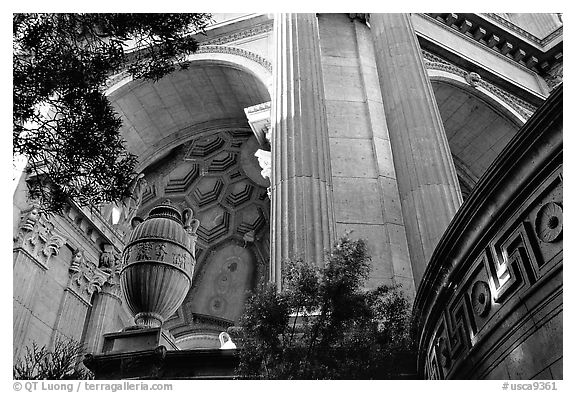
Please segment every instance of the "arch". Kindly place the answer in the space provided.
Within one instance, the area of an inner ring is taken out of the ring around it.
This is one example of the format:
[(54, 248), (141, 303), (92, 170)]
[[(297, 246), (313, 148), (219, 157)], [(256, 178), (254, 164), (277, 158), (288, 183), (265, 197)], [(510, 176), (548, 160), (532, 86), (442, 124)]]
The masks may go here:
[[(186, 61), (191, 63), (202, 62), (209, 62), (213, 64), (229, 66), (249, 73), (253, 75), (265, 85), (270, 95), (272, 94), (272, 68), (270, 62), (257, 54), (240, 48), (225, 46), (210, 45), (212, 46), (201, 46), (195, 54), (187, 56)], [(126, 72), (122, 72), (111, 77), (108, 82), (108, 86), (105, 93), (108, 96), (129, 83), (133, 82), (133, 78)]]
[(473, 94), (499, 112), (505, 117), (520, 127), (526, 122), (526, 115), (521, 112), (518, 107), (503, 99), (486, 88), (479, 84), (475, 86), (471, 86), (463, 76), (459, 74), (437, 69), (429, 68), (427, 70), (430, 81), (443, 82), (465, 90), (471, 94)]
[(195, 136), (224, 129), (237, 128), (249, 128), (244, 109), (270, 100), (271, 76), (265, 60), (259, 56), (236, 48), (230, 53), (213, 52), (223, 47), (207, 47), (204, 52), (191, 55), (188, 69), (175, 71), (156, 82), (141, 80), (135, 81), (127, 77), (121, 78), (108, 89), (107, 95), (123, 121), (121, 132), (127, 143), (127, 149), (138, 157), (139, 164), (137, 170), (141, 170), (164, 156), (168, 151)]
[(517, 111), (514, 107), (474, 81), (468, 82), (464, 76), (441, 70), (431, 70), (430, 78), (456, 169), (464, 197), (469, 194), (477, 181), (484, 173), (504, 147), (512, 138), (524, 122), (523, 115)]

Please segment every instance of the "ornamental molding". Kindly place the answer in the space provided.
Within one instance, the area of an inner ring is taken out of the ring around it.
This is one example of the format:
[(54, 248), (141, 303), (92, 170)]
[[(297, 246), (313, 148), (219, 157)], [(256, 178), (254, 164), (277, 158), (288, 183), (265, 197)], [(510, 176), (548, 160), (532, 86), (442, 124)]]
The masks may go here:
[(245, 30), (240, 31), (230, 34), (223, 35), (200, 42), (200, 48), (206, 45), (220, 45), (242, 40), (248, 38), (264, 34), (272, 31), (273, 27), (273, 21), (269, 21), (269, 22), (261, 24)]
[(246, 108), (244, 110), (250, 126), (260, 146), (266, 150), (270, 150), (271, 136), (271, 125), (270, 121), (271, 115), (271, 101), (266, 102)]
[(561, 26), (552, 32), (547, 36), (541, 39), (502, 17), (495, 13), (484, 13), (486, 14), (481, 14), (503, 25), (525, 38), (533, 42), (543, 46), (550, 42), (555, 38), (563, 34), (563, 26)]
[[(272, 72), (272, 67), (270, 62), (257, 54), (242, 49), (229, 46), (222, 46), (225, 44), (256, 36), (265, 34), (272, 31), (274, 22), (270, 21), (254, 27), (227, 35), (223, 35), (203, 41), (199, 42), (199, 49), (194, 53), (225, 53), (239, 55), (254, 61), (263, 66), (267, 71)], [(125, 79), (128, 82), (132, 80), (129, 72), (125, 70), (110, 77), (106, 82), (104, 89), (108, 90)], [(226, 49), (213, 49), (218, 47)]]
[(563, 62), (560, 62), (553, 65), (547, 73), (545, 74), (544, 79), (546, 83), (551, 90), (558, 86), (559, 84), (563, 82)]
[(22, 213), (16, 236), (13, 238), (15, 250), (22, 250), (32, 257), (39, 265), (46, 269), (48, 268), (48, 263), (52, 256), (57, 256), (61, 247), (68, 241), (54, 229), (54, 224), (48, 221), (46, 215), (42, 214), (37, 207), (33, 207), (29, 210)]
[(101, 269), (93, 262), (87, 259), (82, 250), (76, 250), (73, 255), (70, 264), (69, 271), (70, 279), (68, 289), (73, 292), (89, 305), (92, 296), (94, 292), (100, 292), (106, 283), (111, 286), (118, 284), (119, 265), (118, 264), (108, 272)]
[(272, 73), (272, 65), (268, 60), (261, 56), (253, 52), (243, 49), (237, 47), (220, 45), (202, 45), (194, 54), (200, 54), (219, 53), (235, 55), (243, 57), (248, 59), (257, 63), (264, 68), (270, 73)]
[[(544, 309), (543, 304), (553, 304), (562, 292), (563, 241), (562, 117), (562, 86), (560, 86), (504, 149), (464, 203), (435, 249), (435, 253), (428, 265), (415, 299), (414, 316), (417, 324), (419, 373), (428, 378), (453, 379), (483, 379), (489, 377), (498, 365), (498, 359), (509, 355), (517, 339), (528, 329), (540, 328), (562, 303)], [(537, 322), (531, 318), (538, 314)]]
[(97, 207), (80, 207), (72, 202), (65, 206), (64, 210), (61, 216), (69, 225), (77, 233), (89, 244), (99, 251), (103, 249), (103, 245), (108, 244), (112, 244), (118, 251), (124, 247), (123, 238), (117, 227), (112, 225), (104, 218)]
[[(467, 19), (465, 14), (443, 13), (418, 14), (435, 23), (444, 29), (457, 34), (468, 41), (486, 49), (510, 63), (536, 73), (545, 70), (557, 61), (562, 55), (561, 49), (557, 50), (544, 52), (543, 42), (526, 32), (521, 33), (521, 28), (512, 29), (523, 38), (513, 37), (508, 37), (509, 41), (503, 38), (502, 31), (504, 23), (500, 26), (492, 21), (500, 22), (495, 18), (501, 18), (492, 14), (475, 14), (483, 18), (479, 21), (471, 17)], [(563, 32), (561, 27), (544, 39), (546, 45)]]
[(523, 37), (537, 44), (542, 45), (542, 40), (525, 30), (495, 13), (486, 13), (485, 16), (512, 30)]
[(438, 56), (424, 50), (422, 50), (423, 57), (425, 66), (427, 69), (444, 71), (458, 76), (464, 78), (473, 88), (481, 87), (493, 94), (517, 111), (520, 116), (526, 121), (534, 112), (538, 108), (528, 103), (483, 79), (477, 74), (466, 70), (446, 61)]

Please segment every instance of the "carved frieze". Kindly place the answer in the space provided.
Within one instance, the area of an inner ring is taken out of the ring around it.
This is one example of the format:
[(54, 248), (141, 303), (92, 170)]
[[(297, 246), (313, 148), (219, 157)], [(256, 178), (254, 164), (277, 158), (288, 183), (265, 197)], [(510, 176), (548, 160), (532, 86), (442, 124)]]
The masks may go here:
[(490, 309), (491, 305), (491, 293), (489, 285), (484, 281), (476, 281), (472, 287), (472, 297), (471, 295), (472, 307), (475, 314), (479, 316), (486, 316)]
[[(532, 287), (552, 269), (553, 260), (543, 260), (544, 251), (534, 239), (539, 238), (543, 245), (561, 240), (562, 224), (562, 210), (560, 201), (544, 201), (537, 211), (535, 220), (531, 222), (524, 219), (514, 226), (505, 226), (499, 234), (489, 242), (489, 246), (474, 262), (471, 269), (479, 279), (472, 279), (459, 285), (457, 291), (452, 297), (451, 305), (444, 309), (444, 318), (440, 318), (428, 351), (426, 373), (428, 378), (439, 376), (443, 378), (451, 373), (456, 364), (460, 362), (470, 348), (484, 336), (491, 334), (490, 330), (485, 329), (489, 321), (503, 317), (497, 314), (507, 302), (518, 298)], [(530, 211), (525, 211), (524, 217), (531, 216)], [(475, 341), (469, 341), (472, 336)]]
[[(438, 245), (417, 295), (414, 308), (420, 337), (419, 368), (426, 378), (453, 379), (480, 379), (501, 376), (498, 366), (514, 358), (515, 378), (531, 378), (557, 359), (561, 352), (544, 350), (537, 346), (525, 344), (533, 331), (548, 323), (555, 324), (548, 337), (539, 337), (546, 346), (561, 338), (561, 333), (554, 337), (562, 308), (563, 221), (562, 140), (562, 91), (560, 87), (524, 127), (516, 138), (506, 147), (508, 153), (500, 156), (460, 209), (461, 214), (452, 221), (452, 227)], [(517, 362), (513, 352), (520, 341), (525, 357), (541, 359), (539, 365)]]

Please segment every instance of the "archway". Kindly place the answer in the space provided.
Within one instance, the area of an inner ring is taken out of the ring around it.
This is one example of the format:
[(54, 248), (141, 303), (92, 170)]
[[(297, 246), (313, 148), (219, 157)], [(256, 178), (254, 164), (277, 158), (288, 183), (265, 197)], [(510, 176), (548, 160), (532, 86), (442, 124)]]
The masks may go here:
[(191, 62), (188, 69), (175, 72), (154, 83), (139, 81), (118, 84), (117, 88), (110, 90), (109, 97), (123, 120), (122, 133), (126, 140), (128, 149), (139, 157), (139, 170), (144, 174), (145, 185), (138, 215), (144, 218), (152, 207), (164, 199), (169, 199), (180, 208), (191, 207), (200, 221), (196, 252), (197, 260), (192, 288), (182, 306), (165, 324), (183, 348), (218, 346), (218, 334), (237, 321), (242, 311), (246, 293), (267, 275), (269, 255), (269, 229), (270, 205), (266, 190), (269, 182), (261, 176), (258, 161), (254, 154), (259, 147), (246, 118), (244, 108), (270, 101), (268, 86), (254, 71), (240, 64), (221, 59), (208, 58), (204, 53)]
[(431, 81), (457, 172), (464, 199), (466, 199), (478, 180), (522, 125), (522, 121), (509, 110), (494, 99), (467, 84), (442, 77), (431, 77)]

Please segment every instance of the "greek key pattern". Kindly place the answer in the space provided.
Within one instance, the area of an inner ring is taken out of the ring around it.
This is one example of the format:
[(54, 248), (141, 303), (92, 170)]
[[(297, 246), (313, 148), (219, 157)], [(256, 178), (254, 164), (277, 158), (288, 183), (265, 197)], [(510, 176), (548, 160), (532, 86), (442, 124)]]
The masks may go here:
[(513, 219), (506, 223), (501, 231), (494, 236), (470, 263), (464, 261), (463, 266), (470, 266), (462, 279), (458, 281), (437, 322), (428, 345), (424, 372), (427, 379), (445, 379), (457, 368), (477, 342), (492, 332), (495, 323), (509, 312), (511, 307), (531, 288), (562, 262), (562, 178), (558, 176), (544, 186), (539, 196), (531, 201), (528, 208), (517, 219)]

